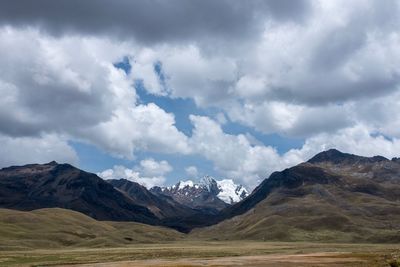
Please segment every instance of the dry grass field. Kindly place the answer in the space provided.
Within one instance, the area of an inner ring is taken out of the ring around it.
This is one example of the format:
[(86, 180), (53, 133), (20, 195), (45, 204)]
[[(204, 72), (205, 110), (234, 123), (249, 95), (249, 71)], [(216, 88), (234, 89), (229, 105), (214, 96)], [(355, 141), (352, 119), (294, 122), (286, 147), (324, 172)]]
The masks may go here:
[(291, 242), (287, 243), (273, 242), (253, 242), (247, 241), (223, 242), (187, 241), (177, 241), (160, 244), (140, 244), (130, 245), (118, 248), (94, 248), (55, 249), (20, 251), (0, 251), (0, 266), (99, 266), (123, 267), (134, 266), (245, 266), (368, 266), (397, 266), (396, 260), (400, 255), (400, 245), (380, 244), (342, 244), (310, 243)]
[(152, 226), (137, 223), (107, 222), (97, 221), (83, 214), (69, 210), (57, 209), (44, 209), (28, 212), (0, 209), (0, 267), (33, 266), (105, 266), (118, 267), (141, 266), (272, 266), (399, 266), (397, 260), (400, 256), (400, 244), (346, 243), (298, 242), (272, 242), (236, 240), (229, 240), (216, 241), (210, 236), (202, 236), (197, 233), (186, 235), (168, 228)]

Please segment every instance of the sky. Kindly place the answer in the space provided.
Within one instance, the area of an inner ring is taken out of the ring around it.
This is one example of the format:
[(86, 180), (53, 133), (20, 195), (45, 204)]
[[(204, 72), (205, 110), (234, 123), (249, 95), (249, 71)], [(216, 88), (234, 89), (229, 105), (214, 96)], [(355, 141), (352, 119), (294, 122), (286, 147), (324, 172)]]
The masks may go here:
[(53, 161), (72, 164), (84, 170), (97, 173), (104, 178), (127, 178), (149, 187), (173, 184), (180, 180), (197, 179), (205, 175), (231, 179), (251, 189), (272, 173), (305, 161), (317, 153), (330, 148), (365, 156), (381, 155), (390, 158), (400, 155), (400, 2), (393, 0), (380, 1), (362, 0), (279, 1), (179, 0), (162, 1), (156, 0), (85, 0), (38, 0), (34, 1), (2, 0), (0, 8), (0, 167)]

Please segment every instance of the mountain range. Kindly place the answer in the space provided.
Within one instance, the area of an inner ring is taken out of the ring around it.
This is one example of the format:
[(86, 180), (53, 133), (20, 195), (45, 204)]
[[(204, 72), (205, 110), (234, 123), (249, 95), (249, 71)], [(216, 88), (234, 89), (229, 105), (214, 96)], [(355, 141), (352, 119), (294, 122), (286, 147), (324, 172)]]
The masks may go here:
[(241, 185), (237, 185), (231, 179), (217, 180), (209, 176), (205, 176), (197, 183), (190, 180), (185, 181), (181, 181), (172, 186), (166, 187), (154, 187), (150, 189), (151, 192), (159, 196), (167, 196), (172, 197), (175, 201), (191, 208), (207, 210), (212, 213), (216, 214), (223, 209), (234, 203), (238, 202), (248, 196), (247, 190)]
[(400, 161), (397, 157), (390, 160), (380, 156), (370, 157), (363, 157), (345, 153), (332, 149), (327, 151), (319, 153), (308, 161), (282, 171), (273, 173), (269, 178), (265, 180), (244, 200), (225, 209), (215, 219), (214, 223), (220, 222), (210, 227), (193, 231), (197, 237), (211, 237), (215, 239), (253, 239), (262, 240), (360, 242), (400, 242)]
[(186, 233), (190, 232), (191, 237), (217, 240), (236, 239), (301, 241), (378, 242), (400, 242), (400, 162), (399, 158), (387, 159), (381, 156), (365, 157), (345, 153), (332, 149), (318, 154), (306, 162), (278, 172), (274, 172), (248, 195), (245, 189), (229, 180), (218, 181), (210, 177), (205, 177), (198, 184), (191, 181), (182, 181), (171, 187), (154, 187), (149, 190), (138, 184), (124, 179), (104, 181), (94, 174), (88, 173), (67, 164), (50, 163), (8, 167), (0, 170), (0, 208), (28, 211), (43, 208), (60, 208), (74, 210), (85, 214), (97, 220), (108, 221), (133, 221), (147, 224), (170, 227)]
[[(209, 225), (209, 217), (229, 205), (216, 196), (223, 191), (225, 195), (231, 191), (224, 191), (218, 186), (216, 181), (209, 177), (202, 180), (202, 184), (193, 186), (192, 191), (188, 185), (184, 187), (187, 199), (191, 198), (196, 199), (196, 205), (190, 205), (186, 202), (178, 201), (181, 190), (167, 194), (167, 187), (164, 193), (157, 193), (156, 189), (150, 191), (140, 184), (125, 179), (113, 180), (104, 180), (94, 174), (80, 170), (68, 164), (59, 164), (54, 161), (46, 164), (31, 164), (23, 166), (16, 166), (0, 169), (0, 208), (4, 208), (27, 211), (44, 208), (60, 208), (69, 209), (83, 213), (97, 220), (118, 221), (132, 221), (154, 225), (162, 225), (177, 229), (185, 233), (196, 227)], [(237, 186), (231, 182), (230, 186), (241, 189), (242, 194), (247, 191), (241, 186)], [(179, 188), (179, 184), (170, 188)], [(205, 184), (206, 180), (210, 184)]]
[(159, 219), (147, 208), (137, 203), (131, 198), (127, 197), (122, 191), (115, 190), (113, 186), (100, 178), (97, 175), (80, 170), (68, 164), (59, 164), (55, 162), (51, 162), (47, 164), (35, 164), (5, 168), (0, 170), (0, 207), (3, 208), (21, 210), (33, 210), (43, 208), (51, 208), (55, 207), (74, 210), (85, 214), (97, 220), (126, 221), (133, 221), (156, 225), (160, 223)]

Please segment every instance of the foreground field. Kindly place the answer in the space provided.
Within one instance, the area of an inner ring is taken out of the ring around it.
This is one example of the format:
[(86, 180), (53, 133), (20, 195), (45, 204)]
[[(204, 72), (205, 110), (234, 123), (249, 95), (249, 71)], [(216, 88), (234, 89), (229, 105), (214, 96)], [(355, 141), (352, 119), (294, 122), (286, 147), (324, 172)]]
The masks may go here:
[(117, 267), (140, 266), (273, 266), (390, 266), (391, 261), (394, 265), (394, 260), (400, 256), (400, 245), (354, 244), (289, 243), (255, 242), (240, 241), (236, 242), (215, 242), (182, 241), (163, 244), (138, 244), (120, 248), (74, 249), (67, 249), (20, 251), (0, 251), (0, 266), (108, 266)]
[(294, 266), (388, 266), (396, 266), (398, 257), (400, 258), (400, 244), (365, 244), (305, 242), (271, 242), (234, 240), (230, 241), (215, 241), (216, 235), (203, 236), (198, 233), (186, 235), (167, 228), (127, 222), (109, 222), (97, 221), (83, 214), (69, 210), (57, 209), (44, 209), (28, 212), (0, 209), (0, 267), (33, 266), (95, 266), (99, 267), (162, 266)]

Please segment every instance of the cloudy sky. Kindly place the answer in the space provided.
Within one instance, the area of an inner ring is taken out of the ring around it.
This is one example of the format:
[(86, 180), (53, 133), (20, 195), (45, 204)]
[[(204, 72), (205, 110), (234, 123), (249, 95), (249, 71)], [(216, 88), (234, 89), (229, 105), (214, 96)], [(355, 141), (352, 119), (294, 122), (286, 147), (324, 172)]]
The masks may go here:
[(178, 180), (189, 178), (195, 179), (205, 174), (232, 179), (251, 188), (272, 172), (298, 163), (323, 150), (334, 147), (343, 151), (368, 156), (379, 154), (390, 158), (400, 155), (400, 3), (394, 0), (376, 1), (361, 0), (281, 1), (175, 0), (166, 1), (152, 0), (97, 0), (38, 0), (34, 1), (2, 0), (0, 7), (0, 167), (53, 160), (71, 163), (85, 170), (98, 173), (107, 178), (120, 177), (132, 179), (148, 186), (174, 183)]

